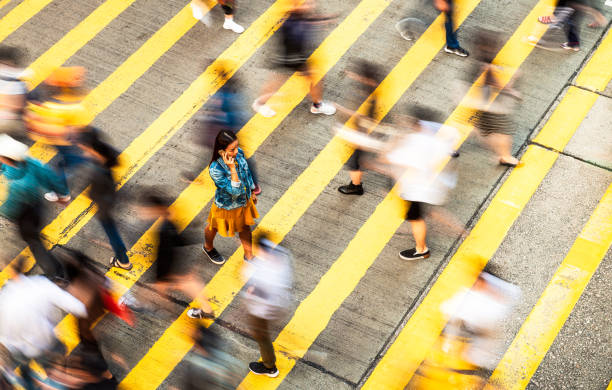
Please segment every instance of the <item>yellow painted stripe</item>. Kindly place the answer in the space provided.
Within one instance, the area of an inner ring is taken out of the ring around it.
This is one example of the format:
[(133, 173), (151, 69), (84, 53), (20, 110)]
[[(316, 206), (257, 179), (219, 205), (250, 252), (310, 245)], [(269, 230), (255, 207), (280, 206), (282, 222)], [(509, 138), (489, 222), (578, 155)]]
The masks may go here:
[[(96, 116), (103, 111), (120, 96), (139, 78), (168, 50), (197, 23), (197, 19), (193, 18), (189, 3), (153, 35), (136, 51), (103, 81), (87, 95), (83, 102), (88, 112), (88, 122), (93, 121)], [(33, 82), (39, 83), (43, 81), (55, 67), (60, 65), (71, 56), (64, 55), (60, 59), (53, 47), (33, 64), (35, 71), (40, 72)], [(30, 149), (30, 155), (44, 162), (50, 161), (56, 155), (56, 150), (41, 142), (36, 142)], [(115, 12), (114, 18), (119, 14), (113, 10), (102, 10), (100, 15), (96, 15), (90, 22), (100, 29), (105, 27), (99, 23), (93, 22), (96, 18), (100, 18), (106, 12)], [(105, 5), (113, 2), (128, 4), (135, 0), (109, 0), (97, 9), (94, 14)], [(69, 39), (62, 46), (71, 45), (78, 40), (79, 35), (69, 35)], [(81, 24), (76, 29), (86, 29), (88, 25)], [(210, 5), (209, 9), (217, 3), (213, 1)], [(82, 44), (86, 43), (81, 40)]]
[(594, 91), (604, 91), (612, 78), (612, 76), (609, 70), (612, 60), (612, 39), (610, 39), (611, 32), (608, 31), (607, 37), (603, 39), (596, 51), (583, 70), (576, 79), (575, 84), (584, 88), (588, 88)]
[(606, 192), (562, 263), (559, 267), (498, 365), (491, 378), (493, 382), (508, 390), (523, 390), (529, 383), (533, 375), (569, 316), (612, 243), (612, 185)]
[[(439, 311), (440, 305), (466, 286), (471, 286), (475, 282), (478, 272), (484, 268), (488, 259), (492, 257), (512, 225), (558, 157), (557, 153), (531, 145), (521, 159), (526, 166), (513, 170), (493, 199), (472, 231), (458, 249), (423, 301), (380, 361), (363, 387), (365, 389), (403, 389), (435, 342), (446, 323), (444, 316)], [(561, 136), (570, 138), (586, 114), (583, 106), (592, 106), (590, 99), (581, 99), (574, 94), (568, 94), (562, 99), (574, 102), (568, 106), (581, 118), (573, 121), (575, 128), (567, 128)], [(556, 122), (548, 121), (541, 131), (540, 136), (555, 142), (555, 138), (548, 134), (557, 134)], [(581, 72), (587, 78), (588, 67)], [(558, 107), (564, 107), (563, 100)]]
[(10, 3), (11, 0), (3, 0), (1, 1), (0, 2), (0, 9), (7, 5), (9, 3)]
[(32, 88), (34, 88), (48, 77), (54, 69), (61, 65), (101, 31), (106, 26), (136, 0), (108, 0), (103, 3), (64, 36), (48, 50), (29, 66), (29, 70), (32, 71), (33, 76), (30, 82)]
[[(263, 13), (258, 19), (195, 80), (180, 97), (176, 100), (140, 135), (118, 156), (123, 165), (114, 172), (119, 189), (155, 154), (225, 82), (216, 74), (221, 64), (231, 64), (229, 74), (233, 75), (278, 28), (285, 14), (287, 0), (278, 0)], [(65, 244), (92, 218), (96, 210), (91, 205), (91, 201), (86, 195), (88, 188), (69, 204), (53, 221), (42, 230), (46, 246), (50, 247), (55, 244)], [(19, 258), (25, 258), (27, 265), (32, 266), (36, 264), (28, 247), (10, 262), (15, 265)], [(121, 72), (130, 76), (109, 76), (118, 82), (135, 76), (128, 68)], [(0, 286), (4, 284), (10, 275), (5, 268), (0, 274)], [(90, 93), (102, 96), (107, 87), (100, 86)], [(102, 105), (94, 105), (94, 109), (101, 110)], [(138, 61), (134, 59), (134, 67), (139, 68)], [(196, 23), (190, 20), (186, 23)], [(111, 89), (109, 93), (115, 93)]]
[[(193, 345), (190, 339), (185, 338), (186, 331), (193, 324), (193, 320), (185, 320), (186, 316), (182, 316), (172, 324), (150, 350), (121, 383), (125, 388), (152, 389), (157, 388), (181, 360)], [(377, 17), (390, 4), (390, 0), (363, 0), (322, 43), (312, 54), (311, 59), (317, 62), (319, 69), (317, 81), (324, 76)], [(275, 118), (264, 118), (256, 114), (238, 133), (249, 157), (283, 119), (302, 101), (309, 91), (309, 85), (303, 77), (296, 73), (280, 88), (276, 95), (269, 100), (269, 104), (280, 107)], [(242, 281), (238, 276), (243, 257), (236, 252), (217, 273), (207, 287), (207, 292), (214, 310), (218, 315), (225, 309), (242, 286)], [(214, 186), (206, 169), (199, 176), (197, 180), (182, 193), (173, 206), (179, 217), (179, 228), (185, 228), (214, 195)], [(151, 245), (154, 230), (149, 230), (135, 246), (134, 253)], [(132, 278), (129, 282), (117, 281), (128, 288), (134, 283)], [(151, 262), (151, 258), (144, 258), (143, 264), (148, 268)], [(136, 272), (143, 273), (145, 269)]]
[[(293, 317), (279, 335), (274, 344), (277, 351), (277, 365), (281, 373), (280, 378), (285, 377), (294, 366), (297, 359), (302, 357), (329, 322), (333, 314), (353, 290), (404, 219), (405, 202), (396, 195), (394, 189), (383, 201), (349, 244), (346, 249), (323, 277), (310, 295), (300, 304)], [(502, 63), (512, 70), (504, 74), (503, 83), (509, 82), (513, 74), (530, 52), (531, 48), (516, 45), (523, 38), (525, 25), (531, 25), (524, 22), (495, 59), (497, 63)], [(249, 374), (242, 383), (247, 388), (257, 389), (262, 388), (276, 388), (281, 381), (262, 381), (260, 376)], [(462, 103), (445, 122), (449, 125), (459, 125), (469, 110)], [(482, 78), (478, 79), (463, 100), (473, 99)], [(464, 133), (462, 142), (471, 130), (465, 126), (461, 126)], [(533, 10), (539, 12), (538, 8), (547, 2), (543, 1)], [(299, 194), (309, 193), (306, 188), (302, 188)], [(315, 179), (309, 179), (310, 187)], [(463, 4), (468, 8), (472, 5)]]
[(611, 381), (607, 387), (607, 389), (605, 390), (612, 390), (612, 379)]
[[(162, 367), (169, 366), (168, 373), (192, 346), (192, 341), (183, 337), (192, 322), (182, 314), (165, 332), (153, 347), (128, 376), (133, 381), (128, 384), (134, 386), (143, 372), (158, 371)], [(273, 239), (278, 242), (283, 238), (297, 221), (315, 197), (307, 196), (301, 199), (296, 198), (300, 186), (292, 186), (293, 190), (288, 191), (266, 216), (259, 225), (268, 231), (273, 233)], [(206, 288), (206, 292), (217, 315), (224, 310), (243, 285), (240, 275), (240, 269), (242, 262), (242, 251), (240, 247), (222, 268), (216, 274)], [(394, 93), (389, 95), (397, 100), (412, 81), (416, 78), (406, 67), (409, 63), (418, 74), (425, 67), (419, 64), (422, 51), (426, 46), (420, 45), (415, 49), (413, 48), (404, 60), (404, 66), (393, 74), (403, 73), (404, 90), (393, 89)], [(294, 80), (303, 84), (294, 84), (291, 79), (283, 86), (277, 95), (270, 100), (272, 105), (287, 103), (287, 96), (294, 101), (289, 108), (293, 108), (305, 95), (308, 87), (298, 78)], [(264, 124), (262, 117), (256, 116), (245, 127), (239, 134), (245, 146), (259, 145), (266, 138), (261, 133), (259, 123)], [(324, 49), (328, 42), (331, 50), (330, 55), (337, 50), (337, 45), (331, 40), (336, 30), (318, 50)], [(359, 21), (358, 15), (355, 11), (345, 22), (349, 26), (354, 26), (355, 22), (347, 23), (352, 16)], [(297, 88), (303, 91), (300, 97), (294, 98), (291, 93)], [(430, 56), (430, 61), (435, 55), (444, 39), (440, 36), (440, 43)], [(275, 126), (283, 120), (275, 117)], [(387, 78), (387, 85), (397, 77)], [(287, 201), (293, 204), (291, 208), (286, 207)], [(373, 19), (374, 15), (370, 12), (365, 14)], [(194, 216), (198, 214), (200, 209), (192, 211)], [(340, 168), (342, 163), (332, 163)], [(322, 191), (324, 185), (319, 188), (318, 192)], [(391, 103), (385, 110), (391, 109)], [(247, 150), (247, 155), (253, 153)], [(205, 322), (209, 326), (210, 320)], [(313, 56), (317, 56), (317, 50)], [(329, 56), (321, 56), (325, 59)]]
[(53, 0), (23, 0), (20, 4), (15, 7), (0, 20), (0, 42), (4, 40), (16, 30), (50, 3)]

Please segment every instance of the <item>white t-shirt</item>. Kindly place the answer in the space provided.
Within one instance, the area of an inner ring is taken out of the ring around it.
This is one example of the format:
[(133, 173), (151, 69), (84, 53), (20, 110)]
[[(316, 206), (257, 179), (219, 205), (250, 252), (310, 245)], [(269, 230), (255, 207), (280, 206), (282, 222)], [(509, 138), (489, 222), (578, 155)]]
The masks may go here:
[(55, 339), (54, 328), (61, 319), (64, 311), (79, 317), (85, 317), (87, 313), (85, 305), (76, 298), (53, 283), (44, 276), (21, 276), (8, 282), (0, 292), (0, 343), (13, 353), (18, 352), (30, 358), (38, 357), (53, 346)]

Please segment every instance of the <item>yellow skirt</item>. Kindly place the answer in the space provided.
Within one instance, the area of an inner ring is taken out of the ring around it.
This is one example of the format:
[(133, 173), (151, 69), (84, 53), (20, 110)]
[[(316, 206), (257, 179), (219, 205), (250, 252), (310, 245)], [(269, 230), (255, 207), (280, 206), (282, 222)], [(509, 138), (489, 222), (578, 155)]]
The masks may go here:
[(213, 203), (207, 220), (209, 228), (216, 229), (221, 236), (228, 237), (232, 237), (237, 233), (242, 232), (246, 226), (250, 226), (255, 225), (255, 219), (259, 217), (258, 212), (252, 200), (250, 198), (245, 206), (229, 210), (218, 208), (213, 201)]

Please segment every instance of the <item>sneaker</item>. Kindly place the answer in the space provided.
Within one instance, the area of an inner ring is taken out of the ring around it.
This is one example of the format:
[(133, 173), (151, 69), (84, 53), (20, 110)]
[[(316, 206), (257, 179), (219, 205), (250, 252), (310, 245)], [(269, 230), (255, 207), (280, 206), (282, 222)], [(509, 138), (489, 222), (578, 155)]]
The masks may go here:
[(127, 263), (127, 264), (120, 262), (118, 258), (114, 256), (110, 258), (110, 262), (109, 262), (111, 267), (119, 268), (130, 271), (133, 267), (132, 263), (130, 262)]
[(454, 54), (461, 57), (467, 57), (469, 54), (466, 50), (460, 47), (454, 48), (450, 48), (447, 46), (445, 46), (444, 51), (447, 53)]
[(210, 319), (214, 319), (214, 315), (210, 313), (205, 312), (201, 309), (197, 308), (190, 308), (187, 312), (187, 316), (194, 319), (203, 319), (205, 318)]
[(211, 262), (218, 265), (221, 265), (225, 263), (226, 259), (214, 248), (209, 251), (205, 249), (205, 247), (203, 244), (202, 248), (204, 252), (208, 257)]
[(322, 101), (321, 103), (320, 101), (319, 107), (315, 107), (314, 103), (311, 105), (310, 112), (314, 114), (320, 114), (331, 115), (335, 114), (336, 110), (336, 108), (331, 104)]
[(566, 42), (564, 43), (562, 43), (561, 46), (562, 48), (568, 51), (574, 51), (576, 52), (580, 50), (580, 48), (578, 44)]
[(409, 261), (413, 260), (424, 259), (430, 257), (430, 251), (428, 248), (425, 252), (419, 253), (417, 252), (416, 247), (412, 249), (404, 250), (399, 253), (399, 257), (404, 260), (408, 260)]
[(225, 29), (231, 30), (236, 33), (240, 34), (240, 33), (244, 32), (245, 28), (235, 22), (231, 19), (226, 18), (224, 22), (223, 27)]
[(264, 104), (260, 104), (256, 100), (252, 105), (253, 110), (261, 115), (266, 118), (268, 118), (272, 117), (276, 115), (276, 112), (268, 106)]
[(261, 362), (253, 362), (249, 363), (249, 370), (253, 373), (257, 375), (265, 375), (269, 377), (274, 378), (278, 376), (279, 372), (276, 366), (272, 368), (268, 368)]
[(341, 186), (338, 189), (338, 191), (344, 194), (349, 195), (363, 195), (364, 192), (363, 188), (361, 184), (357, 185), (356, 185), (351, 182), (347, 185)]

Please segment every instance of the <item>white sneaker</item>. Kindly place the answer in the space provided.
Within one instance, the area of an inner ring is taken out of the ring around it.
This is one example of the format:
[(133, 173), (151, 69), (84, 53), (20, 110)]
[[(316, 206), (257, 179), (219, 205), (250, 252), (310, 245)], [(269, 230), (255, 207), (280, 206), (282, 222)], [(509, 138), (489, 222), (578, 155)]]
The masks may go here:
[(253, 110), (258, 113), (264, 117), (268, 118), (272, 117), (276, 115), (276, 112), (268, 106), (264, 104), (260, 104), (256, 100), (252, 105)]
[(59, 196), (57, 193), (53, 192), (49, 192), (44, 194), (44, 197), (47, 201), (52, 202), (56, 202), (59, 200)]
[(310, 112), (314, 114), (319, 114), (332, 115), (336, 113), (336, 109), (334, 105), (327, 103), (322, 101), (319, 107), (318, 108), (313, 105), (311, 105)]
[(225, 29), (231, 30), (236, 33), (240, 34), (240, 33), (244, 32), (245, 28), (235, 22), (231, 19), (226, 18), (224, 22), (223, 27)]
[(208, 27), (210, 27), (211, 23), (211, 19), (209, 13), (204, 14), (203, 10), (198, 6), (192, 2), (190, 5), (191, 5), (192, 10), (192, 14), (195, 19), (199, 20)]

